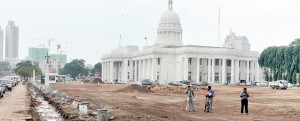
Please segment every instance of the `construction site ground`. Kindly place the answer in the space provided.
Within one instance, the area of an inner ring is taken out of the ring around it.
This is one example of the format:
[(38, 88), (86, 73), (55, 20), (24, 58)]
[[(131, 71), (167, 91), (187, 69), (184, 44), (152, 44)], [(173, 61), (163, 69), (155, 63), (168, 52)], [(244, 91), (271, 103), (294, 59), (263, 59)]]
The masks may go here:
[(271, 121), (300, 121), (300, 88), (295, 87), (284, 90), (275, 90), (268, 87), (247, 87), (250, 95), (249, 100), (249, 115), (241, 115), (240, 110), (241, 100), (239, 95), (243, 88), (243, 86), (212, 86), (216, 94), (213, 100), (213, 113), (204, 113), (205, 98), (204, 95), (206, 87), (199, 87), (195, 88), (195, 112), (189, 112), (185, 110), (186, 100), (185, 87), (155, 86), (149, 91), (145, 88), (137, 85), (115, 84), (82, 84), (78, 82), (73, 83), (52, 85), (53, 89), (62, 91), (72, 98), (79, 99), (84, 99), (92, 104), (90, 106), (94, 111), (105, 106), (115, 115), (115, 121), (133, 121), (137, 120), (146, 121), (154, 121), (158, 120), (163, 121), (229, 121)]

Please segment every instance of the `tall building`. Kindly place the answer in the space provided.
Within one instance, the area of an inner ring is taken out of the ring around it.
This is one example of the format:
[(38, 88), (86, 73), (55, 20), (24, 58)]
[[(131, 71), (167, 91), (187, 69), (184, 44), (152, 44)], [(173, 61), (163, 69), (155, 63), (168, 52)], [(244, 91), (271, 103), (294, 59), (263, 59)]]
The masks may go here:
[(161, 17), (157, 31), (157, 41), (155, 45), (146, 47), (141, 50), (140, 51), (138, 46), (121, 46), (112, 50), (106, 54), (102, 56), (102, 80), (108, 82), (113, 82), (113, 81), (129, 83), (139, 83), (146, 78), (163, 84), (167, 84), (172, 81), (177, 80), (188, 80), (194, 82), (207, 82), (212, 85), (225, 84), (234, 84), (238, 82), (245, 82), (249, 84), (253, 81), (260, 80), (260, 69), (258, 65), (258, 61), (259, 53), (255, 51), (243, 51), (238, 49), (223, 47), (218, 47), (194, 45), (182, 45), (182, 30), (179, 16), (177, 14), (173, 9), (173, 1), (169, 0), (167, 10)]
[(9, 20), (8, 23), (7, 27), (6, 25), (5, 41), (5, 59), (9, 61), (13, 61), (18, 60), (18, 56), (19, 40), (19, 27), (15, 26), (14, 22)]
[(239, 50), (246, 51), (250, 51), (250, 44), (248, 38), (245, 36), (236, 36), (235, 33), (231, 32), (230, 33), (227, 37), (226, 36), (225, 43), (224, 42), (223, 47), (229, 48), (233, 48)]
[(59, 63), (60, 62), (66, 63), (67, 61), (67, 55), (63, 54), (50, 54), (50, 57), (56, 61), (56, 59)]
[(48, 49), (46, 48), (29, 48), (28, 50), (28, 54), (30, 55), (28, 55), (30, 59), (34, 62), (43, 62), (41, 61), (45, 60), (45, 56), (47, 55), (48, 51)]
[(1, 29), (1, 25), (0, 28), (0, 61), (3, 61), (3, 49), (4, 51), (3, 46), (3, 30)]

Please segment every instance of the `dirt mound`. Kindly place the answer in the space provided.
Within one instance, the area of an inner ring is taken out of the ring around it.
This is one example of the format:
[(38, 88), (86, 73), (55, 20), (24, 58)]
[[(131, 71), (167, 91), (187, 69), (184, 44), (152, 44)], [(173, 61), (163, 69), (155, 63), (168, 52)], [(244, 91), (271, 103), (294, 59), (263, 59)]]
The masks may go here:
[(130, 85), (126, 87), (115, 91), (116, 92), (153, 92), (149, 89), (146, 88), (148, 87), (144, 87), (136, 84), (131, 84), (133, 85)]

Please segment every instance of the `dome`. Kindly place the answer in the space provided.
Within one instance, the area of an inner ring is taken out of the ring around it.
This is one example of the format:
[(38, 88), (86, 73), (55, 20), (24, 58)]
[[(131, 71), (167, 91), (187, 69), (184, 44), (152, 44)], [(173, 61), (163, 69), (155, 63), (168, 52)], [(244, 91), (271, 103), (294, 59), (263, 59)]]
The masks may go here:
[(161, 16), (157, 31), (157, 40), (156, 44), (158, 45), (165, 46), (167, 45), (180, 46), (182, 45), (182, 29), (179, 16), (178, 16), (176, 12), (173, 11), (173, 1), (171, 0), (169, 0), (168, 5), (168, 10)]
[(161, 16), (160, 23), (173, 23), (180, 24), (180, 20), (179, 17), (176, 12), (175, 12), (171, 9), (170, 9), (167, 11)]

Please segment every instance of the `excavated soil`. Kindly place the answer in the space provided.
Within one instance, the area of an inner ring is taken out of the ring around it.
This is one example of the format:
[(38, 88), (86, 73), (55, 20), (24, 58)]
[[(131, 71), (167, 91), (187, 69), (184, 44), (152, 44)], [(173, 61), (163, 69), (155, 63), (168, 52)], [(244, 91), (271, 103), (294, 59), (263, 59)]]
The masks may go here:
[(196, 112), (188, 112), (184, 110), (186, 103), (185, 101), (186, 97), (185, 93), (186, 87), (155, 86), (151, 89), (153, 93), (146, 93), (142, 91), (132, 91), (137, 89), (133, 87), (135, 86), (123, 84), (114, 85), (110, 84), (84, 84), (74, 83), (72, 84), (62, 84), (52, 85), (52, 88), (62, 91), (70, 96), (70, 97), (79, 99), (84, 98), (91, 103), (91, 110), (95, 111), (95, 110), (104, 106), (108, 106), (112, 113), (116, 115), (115, 121), (193, 121), (272, 121), (300, 121), (300, 88), (290, 88), (286, 90), (273, 90), (268, 87), (247, 87), (250, 95), (249, 102), (249, 115), (240, 115), (240, 99), (239, 95), (243, 88), (242, 86), (212, 86), (216, 94), (213, 105), (213, 113), (203, 113), (205, 101), (204, 93), (206, 93), (205, 87), (195, 87), (195, 102)]
[(146, 92), (144, 93), (152, 92), (149, 88), (148, 90), (146, 86), (142, 86), (135, 84), (131, 84), (133, 85), (130, 85), (126, 87), (115, 91), (116, 92)]

